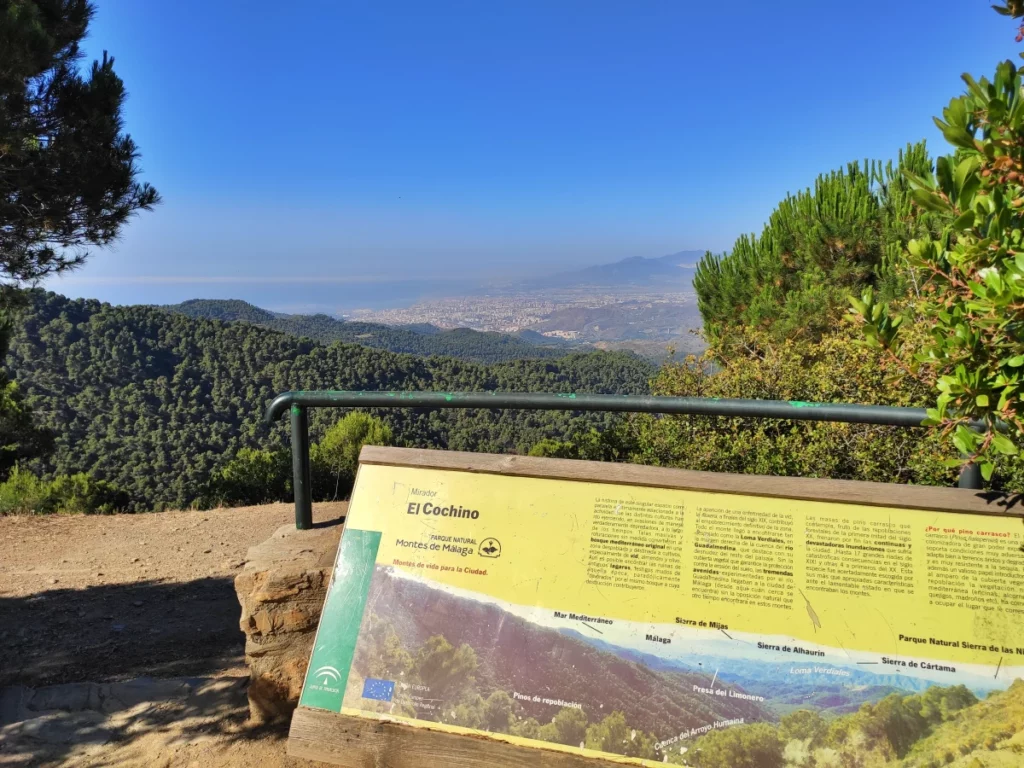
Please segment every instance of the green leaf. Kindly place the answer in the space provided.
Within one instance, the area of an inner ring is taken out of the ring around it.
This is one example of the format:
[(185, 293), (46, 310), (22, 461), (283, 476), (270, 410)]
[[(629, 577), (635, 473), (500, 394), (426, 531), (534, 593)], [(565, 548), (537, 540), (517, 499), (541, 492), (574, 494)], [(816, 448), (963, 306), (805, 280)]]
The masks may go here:
[(1019, 367), (1024, 366), (1024, 355), (1018, 355), (1011, 358), (1006, 361), (1006, 364), (1011, 367)]
[(979, 438), (977, 434), (962, 424), (957, 426), (953, 436), (953, 441), (957, 448), (964, 454), (971, 455), (975, 452), (976, 445)]
[(987, 407), (989, 404), (989, 399), (988, 395), (984, 394), (979, 394), (976, 398), (976, 404), (981, 407)]
[(980, 466), (981, 475), (986, 482), (991, 480), (994, 470), (994, 463), (986, 461), (981, 463)]
[(925, 189), (915, 189), (913, 192), (913, 199), (924, 208), (936, 212), (948, 212), (952, 206), (936, 194)]
[(992, 445), (1000, 454), (1007, 455), (1017, 455), (1018, 449), (1011, 439), (1002, 433), (994, 433), (992, 437)]
[(951, 228), (960, 231), (972, 228), (975, 222), (975, 214), (973, 210), (967, 210), (953, 221)]
[[(935, 117), (934, 122), (943, 134), (947, 141), (954, 145), (967, 149), (975, 149), (974, 138), (968, 131), (966, 127), (966, 119), (960, 124), (946, 123)], [(965, 111), (961, 104), (959, 112)], [(952, 112), (949, 107), (944, 112)], [(952, 107), (954, 103), (960, 100), (954, 100), (951, 104)], [(957, 119), (959, 114), (954, 114)], [(961, 122), (958, 118), (957, 122)]]
[(955, 190), (958, 196), (959, 196), (967, 180), (978, 168), (980, 164), (980, 159), (976, 156), (972, 156), (965, 159), (958, 164), (954, 173), (954, 180)]
[(962, 76), (963, 81), (967, 84), (969, 90), (979, 99), (983, 100), (987, 98), (987, 94), (977, 82), (970, 74), (965, 73)]

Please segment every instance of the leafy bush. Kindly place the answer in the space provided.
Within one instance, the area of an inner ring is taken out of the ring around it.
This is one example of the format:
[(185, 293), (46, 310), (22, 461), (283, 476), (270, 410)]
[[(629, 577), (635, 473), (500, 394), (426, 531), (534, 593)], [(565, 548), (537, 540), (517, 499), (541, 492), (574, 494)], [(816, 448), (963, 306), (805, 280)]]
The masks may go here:
[(83, 473), (70, 476), (59, 476), (51, 481), (43, 480), (32, 473), (15, 467), (6, 481), (0, 484), (0, 515), (17, 514), (73, 513), (90, 514), (99, 513), (104, 514), (125, 511), (130, 504), (127, 494), (104, 481), (95, 479)]
[(253, 505), (286, 500), (291, 496), (291, 460), (288, 450), (260, 450), (249, 448), (242, 448), (235, 457), (216, 473), (211, 484), (214, 504), (229, 506)]
[[(938, 159), (934, 175), (905, 172), (920, 210), (939, 213), (947, 223), (939, 234), (912, 240), (908, 247), (909, 266), (920, 278), (919, 290), (895, 307), (876, 302), (870, 289), (853, 301), (855, 314), (861, 319), (867, 342), (881, 348), (909, 374), (929, 384), (934, 394), (930, 417), (970, 461), (979, 463), (984, 479), (992, 478), (997, 457), (1015, 455), (1024, 439), (1024, 412), (1020, 397), (1024, 364), (1024, 101), (1021, 72), (1010, 60), (998, 65), (993, 81), (963, 75), (968, 92), (952, 100), (935, 121), (955, 153)], [(905, 325), (922, 324), (929, 330), (922, 344), (902, 331)], [(1024, 17), (1024, 7), (1016, 4), (998, 10), (1018, 18)], [(985, 428), (974, 431), (968, 427), (970, 420), (981, 420)]]
[[(643, 417), (626, 422), (620, 441), (631, 445), (632, 460), (642, 463), (723, 472), (838, 478), (891, 482), (949, 485), (955, 482), (955, 473), (941, 463), (953, 453), (927, 431), (872, 425), (695, 416)], [(716, 360), (713, 350), (704, 356), (666, 364), (652, 382), (652, 392), (659, 395), (769, 399), (786, 401), (857, 402), (902, 406), (919, 406), (928, 393), (923, 386), (912, 384), (899, 388), (889, 385), (877, 351), (866, 348), (840, 333), (825, 336), (817, 343), (790, 341), (774, 343), (763, 334), (748, 332), (749, 347), (725, 360)]]
[(57, 512), (91, 514), (98, 513), (107, 514), (126, 510), (130, 502), (128, 495), (108, 482), (94, 479), (82, 472), (71, 476), (58, 476), (48, 484), (48, 497), (52, 510)]
[(327, 431), (321, 441), (310, 448), (313, 499), (330, 500), (347, 497), (353, 486), (360, 451), (364, 445), (390, 445), (393, 439), (392, 430), (379, 419), (362, 412), (350, 412)]
[(46, 512), (47, 490), (47, 484), (32, 473), (22, 470), (15, 466), (6, 481), (0, 484), (0, 514), (6, 515), (13, 514), (29, 514)]

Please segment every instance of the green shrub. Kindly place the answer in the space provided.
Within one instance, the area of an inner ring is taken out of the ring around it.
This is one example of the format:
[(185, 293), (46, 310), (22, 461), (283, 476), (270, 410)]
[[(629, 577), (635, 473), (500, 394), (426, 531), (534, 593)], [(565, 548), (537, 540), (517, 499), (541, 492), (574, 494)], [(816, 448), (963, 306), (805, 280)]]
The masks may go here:
[(82, 514), (107, 514), (126, 510), (130, 502), (128, 495), (107, 482), (93, 478), (83, 473), (67, 476), (59, 476), (50, 482), (15, 466), (6, 482), (0, 483), (0, 515), (19, 514), (75, 513)]
[[(955, 455), (937, 436), (926, 431), (872, 425), (738, 418), (674, 417), (637, 417), (628, 422), (622, 443), (633, 443), (633, 462), (708, 471), (854, 479), (884, 482), (952, 485), (957, 474), (941, 462)], [(840, 332), (827, 335), (815, 343), (792, 341), (775, 343), (763, 334), (747, 331), (747, 348), (726, 358), (716, 358), (713, 351), (702, 357), (666, 364), (652, 382), (652, 393), (658, 395), (921, 406), (929, 396), (925, 386), (890, 386), (878, 351), (866, 348)]]
[(350, 412), (328, 429), (321, 441), (311, 447), (310, 455), (312, 480), (312, 491), (314, 500), (331, 500), (348, 497), (353, 485), (360, 451), (364, 445), (391, 445), (393, 438), (391, 429), (378, 418), (362, 412)]
[(291, 460), (288, 450), (262, 450), (243, 448), (223, 467), (215, 474), (211, 484), (212, 504), (227, 506), (246, 506), (288, 500), (291, 496)]
[(15, 465), (6, 481), (0, 484), (0, 511), (1, 515), (44, 513), (50, 511), (46, 508), (47, 496), (47, 484), (30, 472), (24, 471)]
[(130, 501), (128, 494), (105, 481), (94, 479), (83, 473), (69, 476), (59, 476), (49, 483), (48, 492), (49, 503), (54, 511), (68, 513), (95, 514), (108, 514), (123, 511), (128, 508)]

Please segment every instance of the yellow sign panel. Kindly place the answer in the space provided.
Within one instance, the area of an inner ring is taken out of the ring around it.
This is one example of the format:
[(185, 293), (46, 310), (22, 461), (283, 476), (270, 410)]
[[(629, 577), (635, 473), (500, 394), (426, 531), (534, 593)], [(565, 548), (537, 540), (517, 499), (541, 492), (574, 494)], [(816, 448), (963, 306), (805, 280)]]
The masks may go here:
[[(794, 733), (783, 718), (805, 711), (809, 722), (832, 723), (893, 696), (921, 712), (926, 695), (948, 714), (969, 707), (1024, 677), (1024, 560), (1021, 519), (394, 466), (364, 465), (361, 469), (301, 704), (364, 717), (387, 719), (633, 762), (702, 764), (696, 755), (713, 753), (716, 741), (761, 723), (757, 734), (784, 750)], [(921, 714), (910, 744), (941, 727), (941, 716)], [(825, 748), (808, 735), (806, 749)]]

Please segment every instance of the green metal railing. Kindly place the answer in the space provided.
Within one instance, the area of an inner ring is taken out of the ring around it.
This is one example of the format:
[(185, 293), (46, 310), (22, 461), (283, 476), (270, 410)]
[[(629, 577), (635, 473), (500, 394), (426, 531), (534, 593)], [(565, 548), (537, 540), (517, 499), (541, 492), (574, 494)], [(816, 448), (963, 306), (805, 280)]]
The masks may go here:
[[(293, 477), (296, 523), (298, 529), (312, 528), (311, 481), (309, 451), (308, 409), (318, 407), (507, 409), (623, 412), (680, 415), (699, 415), (873, 424), (908, 428), (921, 427), (926, 417), (926, 409), (888, 406), (739, 399), (580, 394), (400, 392), (321, 391), (294, 391), (278, 395), (267, 408), (265, 420), (270, 424), (289, 410), (291, 421)], [(959, 487), (975, 489), (981, 488), (981, 475), (977, 465), (968, 465), (960, 475)]]

